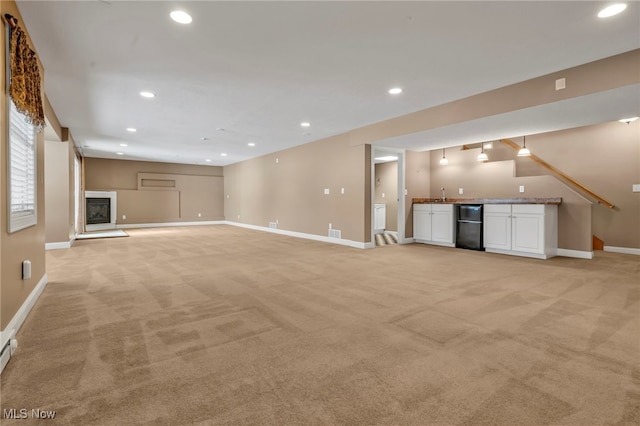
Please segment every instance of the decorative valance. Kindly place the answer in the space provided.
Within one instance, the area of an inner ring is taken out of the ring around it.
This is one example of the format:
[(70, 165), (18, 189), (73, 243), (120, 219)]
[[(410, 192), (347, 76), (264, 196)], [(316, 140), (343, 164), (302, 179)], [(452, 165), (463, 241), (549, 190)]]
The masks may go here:
[(44, 111), (41, 90), (41, 77), (38, 60), (36, 54), (30, 47), (27, 39), (27, 35), (17, 24), (17, 20), (12, 16), (7, 14), (5, 17), (10, 27), (9, 78), (9, 94), (19, 112), (25, 115), (29, 123), (33, 125), (38, 132), (44, 129), (45, 125)]

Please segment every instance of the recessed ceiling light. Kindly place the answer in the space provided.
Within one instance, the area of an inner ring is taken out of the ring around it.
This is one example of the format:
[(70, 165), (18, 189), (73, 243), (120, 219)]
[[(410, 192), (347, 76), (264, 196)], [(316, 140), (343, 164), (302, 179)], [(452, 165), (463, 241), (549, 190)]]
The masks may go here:
[(625, 10), (627, 7), (627, 5), (623, 3), (618, 3), (607, 6), (599, 12), (597, 16), (600, 18), (605, 18), (613, 16), (618, 14)]
[(388, 93), (393, 94), (398, 94), (402, 93), (402, 88), (393, 88), (389, 90)]
[(301, 121), (300, 126), (305, 127), (310, 127), (311, 124), (308, 122), (302, 122)]
[(222, 155), (223, 157), (228, 155), (226, 154), (228, 153), (221, 153), (221, 157)]
[(182, 24), (188, 24), (192, 22), (192, 17), (187, 13), (183, 11), (179, 10), (175, 10), (170, 13), (170, 17), (176, 22)]
[(124, 153), (122, 152), (117, 152), (117, 155), (124, 155)]
[(211, 162), (213, 160), (209, 159), (204, 160), (207, 162)]
[(135, 128), (130, 127), (125, 129), (129, 132), (133, 132), (131, 133), (137, 132), (137, 129)]
[(252, 142), (251, 142), (247, 144), (249, 145), (247, 146), (254, 147), (256, 144)]
[(156, 96), (155, 93), (147, 91), (143, 91), (139, 93), (142, 97), (149, 98), (154, 98)]
[(630, 118), (620, 119), (619, 121), (623, 123), (624, 123), (628, 124), (637, 120), (638, 120), (639, 117), (632, 117)]
[(129, 145), (125, 143), (121, 143), (120, 146), (122, 147), (126, 147)]

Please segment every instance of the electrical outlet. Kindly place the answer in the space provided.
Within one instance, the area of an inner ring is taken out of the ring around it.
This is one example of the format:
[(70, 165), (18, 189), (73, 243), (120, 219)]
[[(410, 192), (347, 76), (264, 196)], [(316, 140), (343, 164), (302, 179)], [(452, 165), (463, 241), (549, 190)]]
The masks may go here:
[(640, 184), (633, 184), (632, 187), (632, 192), (640, 192)]
[(200, 213), (198, 213), (198, 217), (201, 217), (203, 215)]
[(332, 229), (332, 223), (329, 223), (329, 229)]
[(405, 188), (404, 193), (405, 196), (408, 195), (408, 190), (406, 189)]
[(555, 90), (561, 90), (566, 88), (566, 78), (560, 78), (562, 79), (557, 79), (555, 82)]
[(226, 198), (229, 199), (230, 197), (229, 193), (228, 195), (227, 193)]
[(126, 216), (124, 213), (122, 216), (122, 220), (126, 220)]
[(463, 195), (464, 193), (464, 191), (462, 187), (461, 186), (458, 190), (459, 195)]
[(276, 158), (275, 161), (277, 163), (279, 163), (279, 158)]
[(324, 195), (328, 195), (330, 194), (330, 190), (329, 188), (325, 188), (324, 191)]
[(385, 198), (385, 193), (382, 193), (381, 196), (383, 198)]
[(341, 194), (345, 194), (345, 189), (343, 186), (341, 189)]
[(524, 193), (525, 191), (525, 187), (524, 185), (520, 185), (519, 187), (519, 191), (520, 193)]

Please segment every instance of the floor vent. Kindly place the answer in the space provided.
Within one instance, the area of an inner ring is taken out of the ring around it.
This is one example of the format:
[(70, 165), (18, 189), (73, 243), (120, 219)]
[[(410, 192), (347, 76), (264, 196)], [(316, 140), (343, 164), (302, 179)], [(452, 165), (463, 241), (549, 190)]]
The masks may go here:
[(328, 232), (328, 236), (332, 238), (336, 238), (340, 239), (341, 237), (341, 231), (339, 230), (333, 229), (329, 229)]
[(269, 222), (269, 228), (272, 229), (277, 229), (277, 223), (275, 222)]

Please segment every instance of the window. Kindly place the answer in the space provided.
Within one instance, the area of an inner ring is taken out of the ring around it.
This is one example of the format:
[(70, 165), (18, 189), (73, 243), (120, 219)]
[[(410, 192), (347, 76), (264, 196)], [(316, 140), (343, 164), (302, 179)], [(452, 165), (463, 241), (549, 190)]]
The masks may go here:
[(36, 135), (34, 126), (27, 121), (26, 117), (17, 110), (13, 102), (9, 101), (10, 105), (9, 112), (9, 151), (8, 155), (9, 169), (9, 212), (8, 216), (9, 220), (8, 232), (14, 232), (35, 225), (37, 221), (36, 190)]

